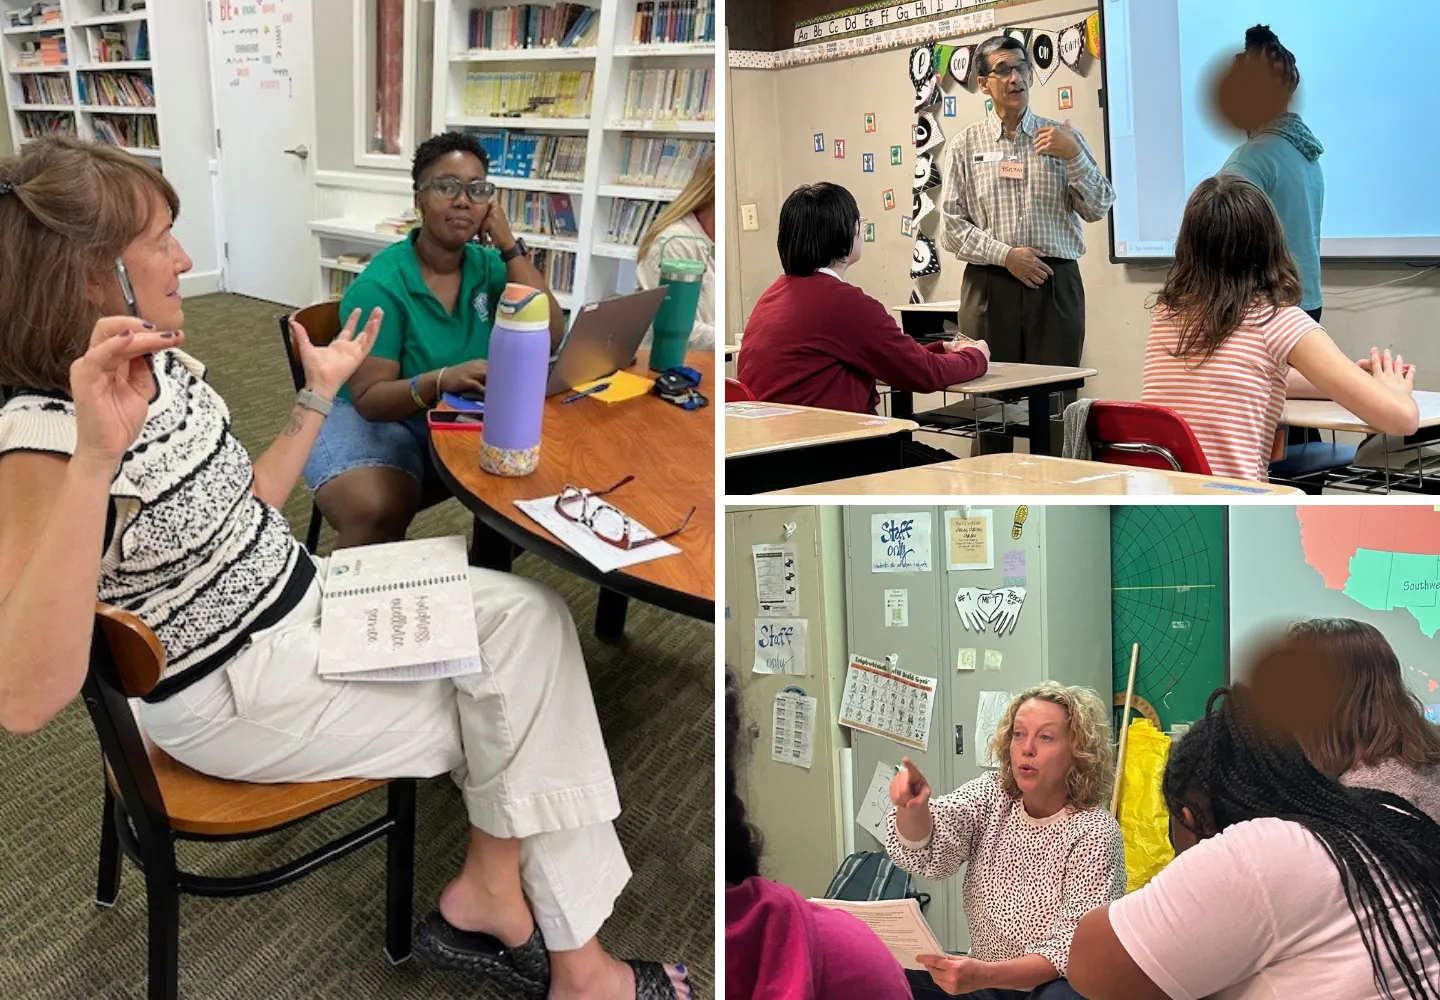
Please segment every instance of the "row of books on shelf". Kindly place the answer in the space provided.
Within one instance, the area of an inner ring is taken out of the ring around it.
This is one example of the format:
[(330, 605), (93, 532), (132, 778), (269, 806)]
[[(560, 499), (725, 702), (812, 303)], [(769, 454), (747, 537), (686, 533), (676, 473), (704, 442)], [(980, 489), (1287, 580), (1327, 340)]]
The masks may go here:
[(593, 74), (588, 71), (563, 72), (559, 71), (531, 72), (471, 72), (467, 73), (464, 99), (465, 114), (475, 116), (532, 116), (558, 118), (586, 118), (590, 113)]
[(328, 274), (328, 294), (331, 299), (339, 299), (343, 297), (358, 276), (355, 272), (339, 270), (330, 270)]
[(637, 44), (714, 42), (715, 38), (715, 0), (642, 0), (637, 7), (632, 41)]
[(73, 136), (78, 133), (74, 114), (62, 112), (41, 112), (26, 111), (17, 113), (23, 138), (37, 138), (49, 135), (66, 135)]
[(559, 135), (537, 135), (500, 129), (465, 129), (475, 137), (488, 154), (492, 179), (503, 184), (502, 177), (525, 178), (578, 182), (583, 181), (587, 136)]
[(138, 149), (156, 150), (160, 147), (157, 122), (154, 116), (106, 114), (94, 116), (92, 123), (97, 139), (114, 145)]
[(619, 183), (624, 184), (673, 188), (681, 188), (689, 181), (700, 163), (713, 153), (713, 140), (695, 139), (639, 137), (626, 135), (622, 140)]
[(626, 198), (615, 198), (612, 203), (610, 216), (606, 231), (607, 241), (629, 246), (636, 246), (645, 232), (660, 214), (667, 203)]
[(629, 72), (624, 105), (624, 117), (628, 119), (649, 120), (714, 120), (713, 69), (636, 69)]
[(550, 6), (529, 4), (495, 9), (472, 9), (469, 14), (468, 43), (470, 49), (513, 49), (590, 47), (596, 45), (599, 23), (599, 9), (576, 4), (561, 3)]
[(14, 28), (40, 27), (52, 24), (58, 26), (64, 22), (60, 2), (48, 2), (46, 3), (33, 3), (6, 11), (6, 26)]
[(155, 107), (155, 94), (152, 80), (148, 72), (107, 72), (79, 73), (78, 80), (81, 103), (94, 106), (121, 107)]
[(72, 98), (69, 78), (65, 75), (49, 74), (26, 75), (19, 76), (23, 104), (72, 104)]
[(68, 66), (68, 48), (66, 39), (63, 33), (41, 35), (38, 39), (27, 40), (20, 43), (15, 62), (16, 69), (54, 68)]
[(542, 275), (553, 292), (573, 293), (576, 272), (577, 256), (574, 252), (544, 249), (533, 249), (530, 254), (532, 262)]
[(125, 29), (120, 24), (89, 29), (89, 43), (93, 61), (103, 63), (137, 60), (143, 61), (150, 59), (148, 32), (148, 22), (140, 22), (136, 38), (136, 43), (133, 55), (130, 50), (126, 37)]
[(578, 237), (578, 227), (571, 198), (569, 194), (525, 191), (510, 189), (498, 192), (497, 199), (512, 225), (518, 232), (573, 238)]

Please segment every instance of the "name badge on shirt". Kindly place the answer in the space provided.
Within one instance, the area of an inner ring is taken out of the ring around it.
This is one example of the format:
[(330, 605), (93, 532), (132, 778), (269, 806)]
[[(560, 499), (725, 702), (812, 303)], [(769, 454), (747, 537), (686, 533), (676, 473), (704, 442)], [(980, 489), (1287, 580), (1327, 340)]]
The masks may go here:
[(1001, 178), (1024, 180), (1025, 174), (1025, 166), (1024, 161), (1017, 159), (1002, 159), (999, 164), (999, 174)]
[(983, 152), (974, 154), (973, 162), (978, 163), (998, 162), (1004, 159), (1004, 153), (997, 151)]

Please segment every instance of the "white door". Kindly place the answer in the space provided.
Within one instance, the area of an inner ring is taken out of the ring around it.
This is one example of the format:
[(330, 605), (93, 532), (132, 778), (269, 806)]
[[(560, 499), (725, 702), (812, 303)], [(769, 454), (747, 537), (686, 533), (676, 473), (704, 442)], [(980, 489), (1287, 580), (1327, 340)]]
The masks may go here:
[(207, 0), (220, 164), (220, 196), (226, 254), (226, 286), (229, 291), (290, 306), (308, 305), (317, 264), (307, 223), (312, 218), (314, 128), (311, 0)]

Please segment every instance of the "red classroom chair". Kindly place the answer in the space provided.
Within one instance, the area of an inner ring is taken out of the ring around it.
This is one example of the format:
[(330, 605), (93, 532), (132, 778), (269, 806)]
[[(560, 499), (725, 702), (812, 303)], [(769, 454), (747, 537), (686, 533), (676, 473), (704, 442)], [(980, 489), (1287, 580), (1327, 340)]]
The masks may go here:
[(1205, 475), (1212, 475), (1209, 464), (1193, 431), (1179, 414), (1169, 408), (1136, 402), (1096, 401), (1091, 406), (1087, 426), (1094, 457), (1097, 461)]
[(724, 397), (726, 402), (756, 401), (756, 397), (745, 384), (736, 379), (727, 377), (725, 381), (725, 393)]

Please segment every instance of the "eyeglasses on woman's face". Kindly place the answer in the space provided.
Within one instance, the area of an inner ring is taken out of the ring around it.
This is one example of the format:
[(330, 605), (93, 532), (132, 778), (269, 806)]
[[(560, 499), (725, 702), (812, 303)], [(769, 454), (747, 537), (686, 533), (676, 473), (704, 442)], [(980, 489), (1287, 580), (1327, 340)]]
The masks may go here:
[(462, 191), (473, 204), (486, 204), (496, 193), (496, 186), (485, 179), (477, 179), (465, 182), (448, 174), (432, 178), (421, 185), (420, 190), (433, 192), (443, 198), (453, 201), (458, 200)]

